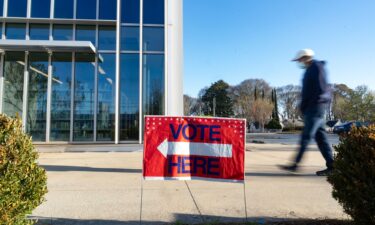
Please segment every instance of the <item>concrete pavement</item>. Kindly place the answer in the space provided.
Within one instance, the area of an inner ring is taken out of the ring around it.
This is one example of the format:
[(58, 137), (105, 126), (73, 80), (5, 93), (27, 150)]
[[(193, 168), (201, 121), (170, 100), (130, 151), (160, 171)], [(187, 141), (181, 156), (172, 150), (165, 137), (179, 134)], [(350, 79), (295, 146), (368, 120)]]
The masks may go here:
[(246, 153), (246, 175), (245, 190), (247, 207), (245, 212), (244, 184), (219, 182), (197, 181), (142, 181), (142, 152), (119, 152), (41, 153), (40, 162), (47, 170), (49, 192), (46, 197), (47, 201), (34, 211), (32, 217), (39, 218), (41, 224), (141, 224), (161, 224), (178, 221), (190, 223), (215, 222), (232, 222), (245, 221), (247, 215), (249, 221), (256, 221), (305, 218), (347, 218), (338, 204), (331, 196), (331, 187), (324, 177), (315, 177), (315, 171), (324, 168), (324, 161), (315, 147), (307, 153), (303, 166), (302, 175), (289, 175), (277, 169), (276, 164), (287, 163), (297, 146), (293, 145), (271, 144), (250, 144)]

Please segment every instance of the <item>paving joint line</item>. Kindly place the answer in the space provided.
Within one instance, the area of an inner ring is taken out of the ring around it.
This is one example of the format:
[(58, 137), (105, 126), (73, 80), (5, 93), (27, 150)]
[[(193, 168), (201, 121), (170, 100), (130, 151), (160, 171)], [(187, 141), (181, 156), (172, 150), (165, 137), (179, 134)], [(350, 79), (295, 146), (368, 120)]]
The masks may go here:
[(187, 181), (184, 181), (187, 187), (191, 197), (193, 201), (200, 216), (203, 223), (207, 222), (206, 221), (201, 212), (194, 197), (188, 184)]
[(141, 177), (141, 189), (140, 204), (140, 219), (139, 221), (140, 225), (142, 225), (142, 218), (143, 202), (143, 177)]

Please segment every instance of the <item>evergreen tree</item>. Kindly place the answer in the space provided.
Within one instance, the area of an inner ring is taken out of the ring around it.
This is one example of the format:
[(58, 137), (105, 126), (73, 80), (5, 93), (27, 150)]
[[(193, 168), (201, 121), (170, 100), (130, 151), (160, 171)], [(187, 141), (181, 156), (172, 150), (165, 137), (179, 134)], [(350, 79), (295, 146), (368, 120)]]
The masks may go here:
[(271, 98), (273, 105), (272, 117), (271, 121), (265, 126), (269, 129), (280, 129), (282, 128), (280, 122), (280, 120), (278, 114), (278, 109), (277, 96), (276, 89), (273, 89), (271, 94)]
[(214, 109), (213, 110), (214, 104), (213, 106), (214, 97), (216, 100), (216, 106), (215, 110), (216, 116), (221, 117), (228, 117), (233, 116), (233, 104), (232, 100), (228, 95), (227, 91), (229, 87), (229, 85), (225, 82), (223, 80), (219, 80), (213, 84), (207, 89), (202, 97), (202, 102), (209, 107), (205, 107), (204, 112), (205, 115), (213, 115)]

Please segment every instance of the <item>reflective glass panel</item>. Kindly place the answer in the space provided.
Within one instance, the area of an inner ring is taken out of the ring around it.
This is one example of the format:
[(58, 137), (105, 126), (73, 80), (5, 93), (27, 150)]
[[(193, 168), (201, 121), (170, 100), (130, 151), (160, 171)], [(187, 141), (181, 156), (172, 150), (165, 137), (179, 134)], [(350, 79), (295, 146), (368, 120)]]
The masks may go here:
[(156, 27), (144, 27), (143, 32), (143, 51), (164, 51), (164, 28)]
[(115, 26), (99, 26), (99, 49), (102, 50), (115, 50), (116, 48), (116, 30)]
[(121, 22), (124, 23), (139, 23), (140, 19), (140, 0), (122, 0), (121, 5)]
[(26, 17), (27, 15), (27, 0), (8, 0), (8, 14), (6, 14), (10, 17)]
[(96, 19), (96, 7), (97, 3), (95, 2), (98, 0), (77, 0), (77, 7), (76, 18), (79, 19)]
[(2, 39), (2, 32), (3, 34), (2, 29), (2, 23), (0, 23), (0, 39)]
[(15, 39), (24, 40), (26, 37), (26, 26), (25, 24), (17, 23), (9, 23), (7, 24), (6, 25), (6, 39)]
[(96, 26), (94, 25), (77, 25), (76, 28), (76, 40), (83, 41), (91, 41), (94, 46), (96, 45)]
[(50, 25), (48, 24), (30, 24), (29, 32), (30, 40), (49, 40), (49, 29)]
[(64, 18), (71, 19), (73, 18), (74, 0), (55, 0), (54, 6), (55, 4), (54, 13), (54, 18)]
[(3, 15), (3, 10), (4, 0), (0, 0), (0, 17), (4, 16)]
[(74, 115), (73, 138), (74, 141), (93, 141), (94, 123), (94, 107), (95, 95), (94, 97), (95, 89), (95, 55), (86, 53), (76, 53), (75, 60), (75, 70), (74, 93)]
[(139, 75), (139, 54), (121, 54), (121, 63), (120, 86), (120, 140), (124, 141), (133, 140), (139, 140)]
[(164, 24), (164, 0), (143, 0), (143, 23), (146, 24)]
[(108, 20), (116, 20), (117, 16), (117, 11), (116, 13), (117, 5), (117, 0), (99, 0), (99, 19)]
[(34, 141), (46, 141), (46, 122), (47, 100), (48, 73), (48, 53), (29, 53), (29, 66), (28, 68), (29, 74), (28, 97), (26, 126), (26, 130), (32, 137)]
[(72, 53), (53, 53), (52, 60), (52, 84), (51, 107), (51, 114), (50, 137), (50, 141), (69, 141), (70, 137), (70, 123), (71, 101), (72, 64)]
[(36, 18), (50, 18), (50, 6), (51, 0), (32, 0), (31, 17)]
[(115, 74), (116, 68), (116, 58), (115, 54), (102, 54), (99, 58), (98, 71), (98, 98), (97, 121), (97, 141), (114, 141), (115, 137), (115, 96), (116, 78)]
[(23, 105), (23, 92), (25, 64), (25, 52), (6, 52), (4, 62), (4, 67), (3, 74), (4, 78), (3, 89), (3, 97), (2, 101), (3, 113), (9, 116), (14, 116), (18, 113), (20, 117), (22, 117)]
[(139, 27), (138, 27), (125, 26), (121, 27), (121, 50), (135, 51), (139, 51)]
[(72, 40), (73, 34), (73, 26), (71, 25), (64, 25), (62, 24), (56, 25), (57, 24), (53, 25), (53, 40)]
[(164, 55), (158, 54), (145, 54), (143, 57), (143, 109), (144, 115), (164, 115)]

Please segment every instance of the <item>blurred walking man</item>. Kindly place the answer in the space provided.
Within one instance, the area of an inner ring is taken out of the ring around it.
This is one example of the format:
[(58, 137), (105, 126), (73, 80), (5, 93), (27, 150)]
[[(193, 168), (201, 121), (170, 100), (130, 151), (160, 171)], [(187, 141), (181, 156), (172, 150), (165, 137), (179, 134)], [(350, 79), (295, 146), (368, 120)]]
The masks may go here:
[(304, 128), (301, 137), (299, 150), (292, 165), (284, 166), (280, 166), (281, 169), (291, 172), (297, 172), (299, 163), (300, 163), (310, 141), (314, 138), (326, 162), (327, 169), (315, 173), (319, 176), (326, 176), (333, 170), (333, 158), (332, 149), (328, 141), (325, 129), (325, 124), (324, 113), (327, 103), (329, 103), (331, 99), (331, 95), (327, 81), (326, 73), (324, 68), (325, 62), (314, 60), (314, 52), (310, 49), (305, 49), (298, 52), (296, 58), (292, 61), (296, 61), (301, 68), (305, 70), (302, 89), (302, 99), (300, 107), (304, 121)]

